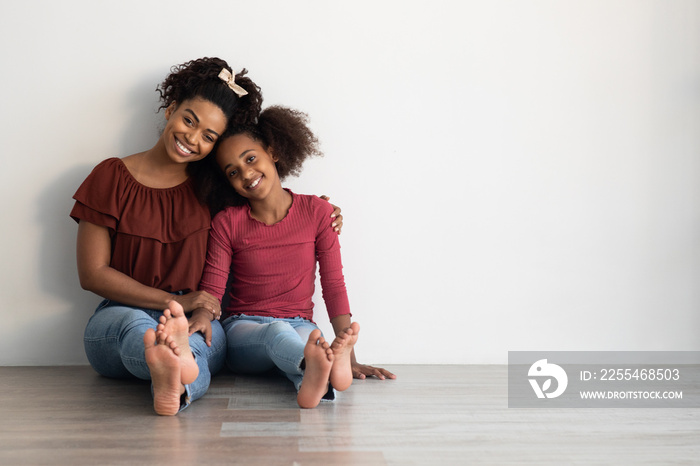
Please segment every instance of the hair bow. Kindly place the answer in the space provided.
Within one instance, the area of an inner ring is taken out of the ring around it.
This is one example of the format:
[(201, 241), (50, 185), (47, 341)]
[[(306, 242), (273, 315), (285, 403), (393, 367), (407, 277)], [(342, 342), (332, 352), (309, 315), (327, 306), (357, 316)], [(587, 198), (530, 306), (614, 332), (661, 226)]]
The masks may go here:
[(230, 89), (240, 97), (247, 95), (249, 93), (243, 88), (235, 83), (235, 75), (231, 73), (227, 68), (223, 68), (219, 74), (218, 77), (227, 84)]

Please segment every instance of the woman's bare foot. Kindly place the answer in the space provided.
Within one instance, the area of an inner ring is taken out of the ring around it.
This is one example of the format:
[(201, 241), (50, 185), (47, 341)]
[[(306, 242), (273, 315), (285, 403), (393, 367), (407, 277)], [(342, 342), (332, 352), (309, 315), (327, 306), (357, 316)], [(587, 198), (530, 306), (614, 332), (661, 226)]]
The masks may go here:
[(190, 348), (189, 341), (189, 326), (188, 321), (180, 304), (173, 300), (169, 302), (168, 307), (163, 311), (163, 315), (159, 319), (160, 323), (157, 329), (159, 333), (163, 332), (172, 338), (177, 349), (173, 349), (174, 353), (179, 356), (181, 363), (181, 382), (184, 386), (195, 381), (199, 373), (199, 369)]
[(353, 380), (351, 354), (354, 346), (358, 339), (360, 327), (357, 322), (353, 322), (350, 327), (339, 333), (331, 344), (331, 348), (334, 354), (335, 359), (330, 374), (330, 382), (335, 389), (339, 391), (345, 390), (351, 385)]
[(145, 357), (150, 371), (154, 394), (154, 410), (161, 415), (176, 415), (180, 408), (180, 398), (185, 389), (180, 380), (181, 376), (180, 372), (181, 364), (180, 357), (173, 352), (174, 341), (167, 342), (168, 338), (164, 333), (159, 333), (158, 338), (154, 329), (148, 329), (144, 335)]
[(305, 371), (300, 389), (297, 398), (298, 403), (301, 408), (313, 408), (317, 406), (322, 398), (328, 390), (329, 375), (333, 365), (334, 355), (329, 345), (321, 335), (321, 330), (315, 329), (311, 333), (304, 350)]

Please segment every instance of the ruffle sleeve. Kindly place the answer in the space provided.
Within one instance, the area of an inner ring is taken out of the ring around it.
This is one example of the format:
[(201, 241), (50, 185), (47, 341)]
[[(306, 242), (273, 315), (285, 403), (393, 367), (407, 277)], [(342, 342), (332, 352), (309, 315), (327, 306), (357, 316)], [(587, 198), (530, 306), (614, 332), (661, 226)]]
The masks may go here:
[(211, 219), (207, 208), (198, 202), (190, 179), (176, 186), (162, 189), (145, 186), (138, 182), (119, 158), (110, 158), (97, 165), (74, 194), (75, 203), (70, 215), (76, 222), (82, 220), (109, 228), (112, 239), (112, 249), (111, 266), (146, 285), (168, 291), (180, 291), (195, 290), (200, 279), (205, 257), (208, 234)]
[(118, 193), (123, 190), (118, 187), (123, 176), (120, 176), (120, 165), (126, 169), (119, 158), (111, 158), (102, 162), (95, 167), (78, 189), (73, 197), (76, 202), (70, 214), (73, 219), (77, 222), (84, 220), (91, 223), (109, 228), (111, 232), (115, 232), (119, 222)]

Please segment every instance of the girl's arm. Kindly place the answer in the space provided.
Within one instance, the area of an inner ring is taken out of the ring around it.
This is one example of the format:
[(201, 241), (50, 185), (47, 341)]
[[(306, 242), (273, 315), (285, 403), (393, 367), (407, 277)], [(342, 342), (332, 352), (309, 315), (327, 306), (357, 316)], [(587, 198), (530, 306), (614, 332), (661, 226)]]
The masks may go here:
[[(212, 220), (207, 249), (207, 255), (199, 286), (200, 290), (206, 290), (220, 303), (224, 295), (231, 265), (233, 249), (229, 240), (231, 236), (230, 225), (226, 220), (226, 213), (221, 213)], [(220, 318), (221, 312), (217, 315), (211, 315), (204, 311), (196, 309), (189, 321), (189, 336), (199, 331), (203, 335), (207, 345), (211, 346), (212, 329), (211, 320)]]
[(111, 239), (108, 228), (81, 220), (78, 227), (77, 244), (77, 260), (79, 280), (82, 288), (110, 300), (116, 301), (131, 306), (152, 309), (165, 309), (169, 301), (174, 300), (181, 304), (185, 312), (189, 312), (199, 308), (204, 308), (213, 313), (220, 313), (220, 306), (219, 301), (208, 293), (200, 291), (178, 296), (161, 290), (144, 285), (125, 274), (118, 271), (110, 266), (111, 258)]
[[(392, 379), (396, 379), (396, 375), (385, 369), (362, 364), (358, 363), (356, 359), (355, 352), (353, 347), (351, 355), (351, 361), (353, 377), (357, 379), (364, 379), (367, 377), (375, 377), (382, 380), (387, 378)], [(351, 323), (351, 316), (345, 313), (330, 320), (336, 335), (349, 327)]]
[[(336, 337), (341, 332), (349, 327), (351, 323), (351, 318), (342, 268), (342, 263), (338, 238), (321, 221), (316, 239), (316, 249), (323, 296)], [(395, 375), (384, 369), (361, 364), (356, 361), (355, 353), (353, 347), (351, 358), (353, 377), (360, 379), (373, 376), (383, 380), (387, 378), (396, 379)]]

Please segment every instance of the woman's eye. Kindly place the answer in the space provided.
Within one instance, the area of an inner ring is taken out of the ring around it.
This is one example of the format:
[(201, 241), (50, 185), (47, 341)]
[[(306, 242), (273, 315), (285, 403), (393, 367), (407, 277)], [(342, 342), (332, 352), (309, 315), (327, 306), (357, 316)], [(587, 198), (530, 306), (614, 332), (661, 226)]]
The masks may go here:
[(237, 170), (233, 170), (235, 171), (231, 171), (229, 174), (229, 177), (232, 177), (236, 175), (237, 174)]
[(206, 135), (205, 138), (208, 142), (212, 143), (214, 142), (214, 138), (212, 136)]
[(194, 121), (187, 117), (184, 117), (184, 120), (188, 125), (192, 125), (193, 122)]
[(250, 156), (247, 160), (248, 163), (250, 163), (254, 161), (255, 160), (255, 156)]

